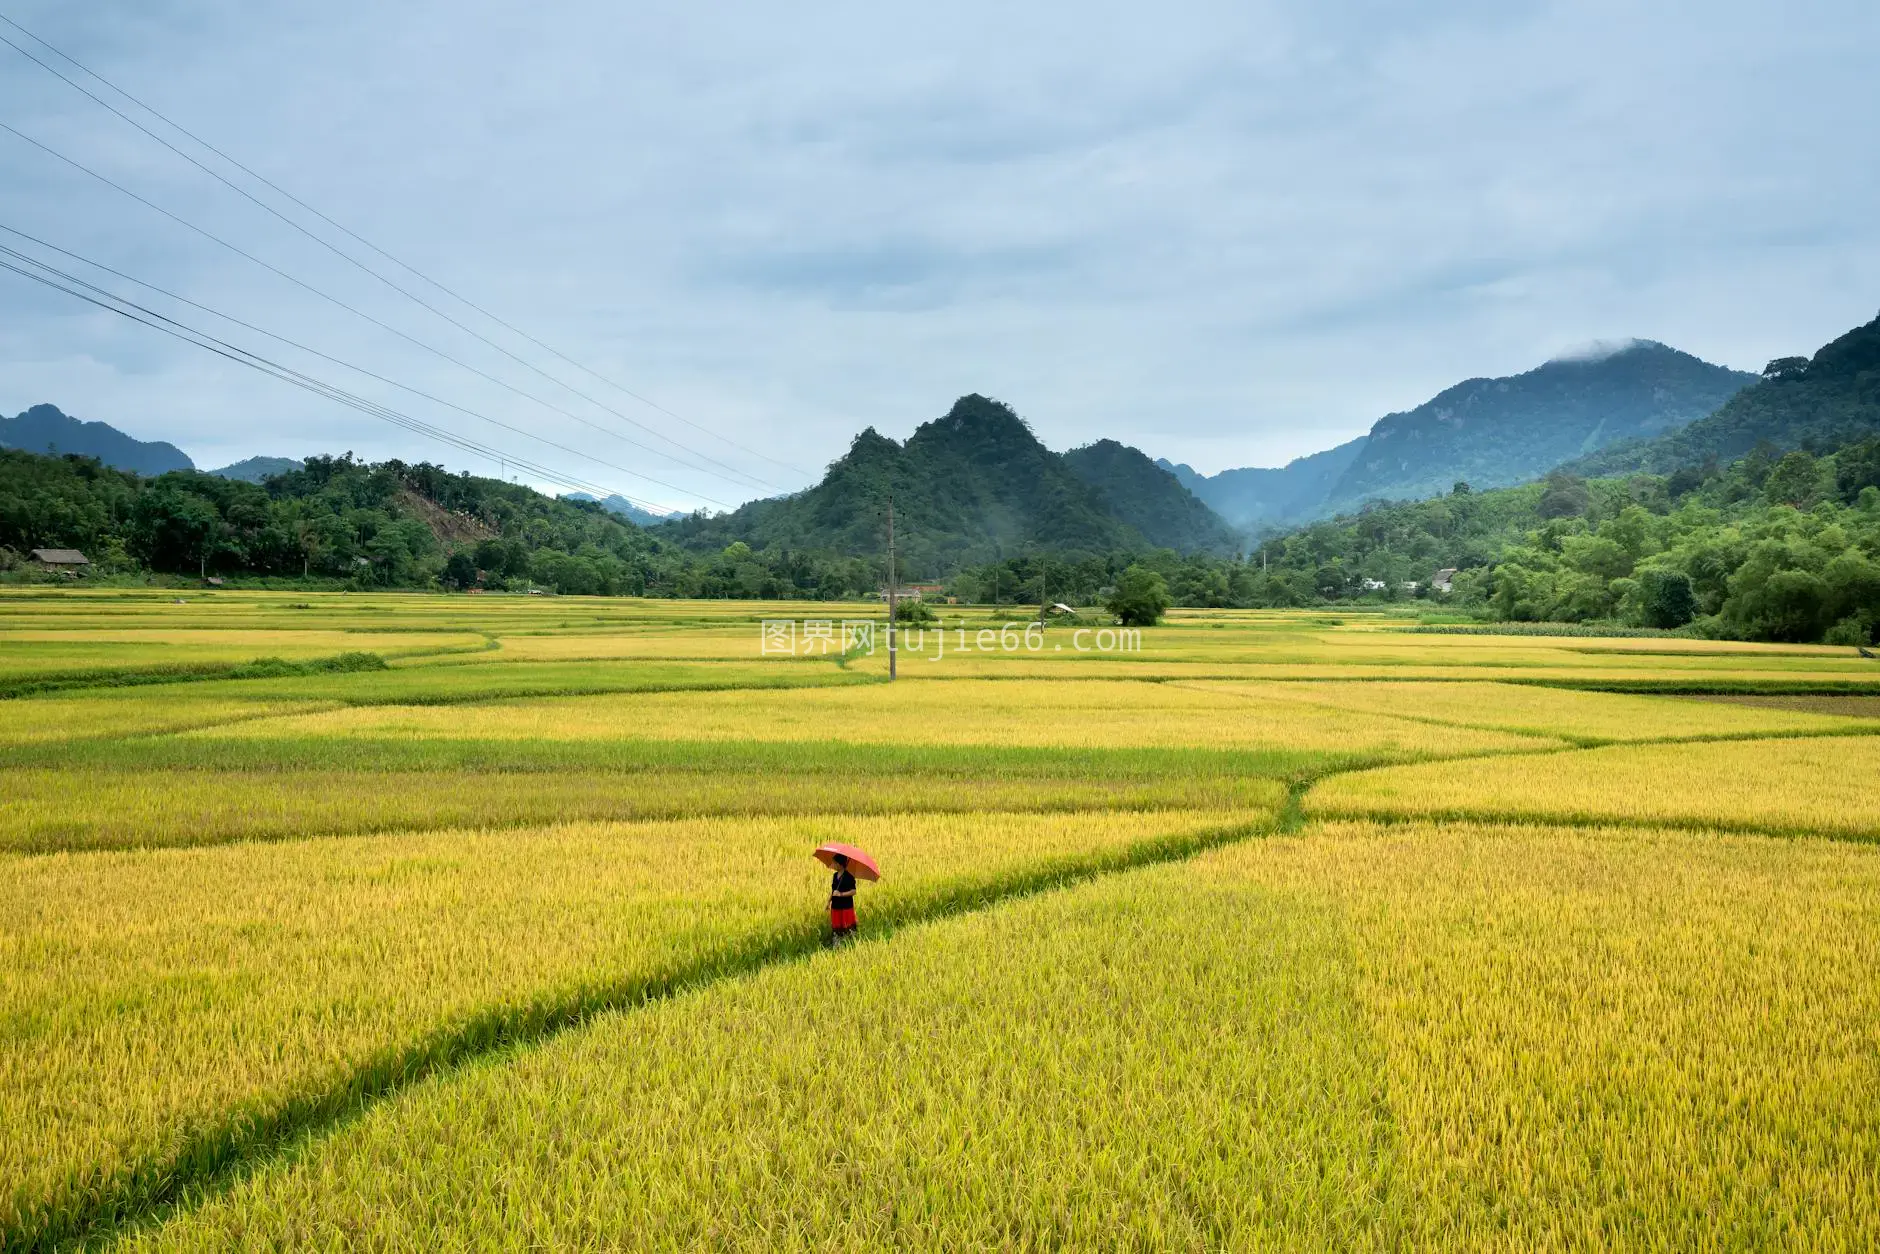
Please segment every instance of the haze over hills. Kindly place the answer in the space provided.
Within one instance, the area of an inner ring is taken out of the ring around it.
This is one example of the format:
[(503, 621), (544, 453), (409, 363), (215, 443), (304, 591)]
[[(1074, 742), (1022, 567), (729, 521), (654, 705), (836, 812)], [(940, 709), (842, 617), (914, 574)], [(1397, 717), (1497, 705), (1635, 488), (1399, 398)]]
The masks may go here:
[(75, 419), (51, 404), (38, 404), (11, 418), (0, 417), (0, 446), (46, 455), (75, 454), (94, 457), (110, 467), (152, 477), (169, 471), (195, 469), (193, 461), (176, 446), (163, 441), (140, 441), (105, 423)]
[(1618, 348), (1556, 359), (1515, 377), (1471, 379), (1449, 388), (1415, 409), (1382, 417), (1365, 437), (1273, 470), (1232, 470), (1204, 478), (1181, 466), (1185, 484), (1231, 522), (1255, 528), (1293, 524), (1348, 511), (1374, 499), (1414, 499), (1439, 495), (1461, 480), (1478, 489), (1508, 486), (1537, 478), (1561, 463), (1621, 442), (1649, 440), (1711, 414), (1758, 376), (1712, 364), (1654, 341), (1633, 340)]
[(608, 512), (642, 526), (658, 525), (671, 520), (672, 515), (658, 514), (642, 508), (624, 497), (613, 493), (603, 499), (588, 492), (579, 491), (563, 494), (563, 499), (596, 503)]
[(1186, 465), (1159, 460), (1156, 464), (1174, 474), (1180, 482), (1230, 523), (1247, 529), (1262, 529), (1313, 516), (1328, 498), (1335, 484), (1361, 452), (1368, 437), (1361, 436), (1333, 448), (1295, 459), (1282, 468), (1239, 468), (1204, 477)]
[(1805, 446), (1831, 447), (1880, 434), (1880, 316), (1821, 347), (1811, 358), (1789, 357), (1771, 361), (1756, 384), (1736, 394), (1716, 412), (1655, 440), (1617, 445), (1575, 463), (1570, 469), (1585, 475), (1604, 475), (1638, 471), (1662, 473), (1740, 457), (1765, 442), (1783, 451)]
[(965, 564), (1016, 555), (1027, 550), (1098, 553), (1143, 546), (1228, 550), (1234, 545), (1234, 533), (1175, 479), (1140, 453), (1108, 441), (1063, 456), (1047, 449), (1009, 406), (974, 393), (959, 399), (943, 417), (924, 423), (901, 445), (870, 428), (862, 432), (818, 485), (791, 496), (753, 502), (726, 515), (673, 522), (676, 538), (696, 546), (742, 541), (757, 549), (772, 546), (855, 555), (877, 555), (885, 544), (885, 510), (891, 490), (898, 521), (902, 571), (909, 577), (928, 577)]
[(219, 477), (258, 484), (269, 477), (303, 469), (304, 463), (299, 459), (265, 456), (256, 456), (206, 472)]

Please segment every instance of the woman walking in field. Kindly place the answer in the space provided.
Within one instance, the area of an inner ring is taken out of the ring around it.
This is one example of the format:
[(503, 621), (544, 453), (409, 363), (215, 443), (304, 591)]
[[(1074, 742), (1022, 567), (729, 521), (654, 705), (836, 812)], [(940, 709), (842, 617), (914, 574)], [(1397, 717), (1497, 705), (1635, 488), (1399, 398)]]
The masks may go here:
[(832, 860), (834, 869), (829, 903), (832, 932), (831, 945), (839, 943), (853, 934), (857, 926), (854, 902), (857, 881), (849, 868), (848, 857), (837, 853)]

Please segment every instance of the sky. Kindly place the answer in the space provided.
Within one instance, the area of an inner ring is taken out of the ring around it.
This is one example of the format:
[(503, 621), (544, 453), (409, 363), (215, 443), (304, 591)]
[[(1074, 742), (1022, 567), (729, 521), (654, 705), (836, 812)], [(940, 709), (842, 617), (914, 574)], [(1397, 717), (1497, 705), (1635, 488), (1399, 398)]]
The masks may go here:
[(899, 439), (970, 391), (1008, 401), (1053, 449), (1111, 437), (1204, 471), (1283, 462), (1337, 443), (1465, 378), (1513, 374), (1593, 343), (1647, 337), (1740, 369), (1815, 347), (1880, 312), (1880, 163), (1874, 160), (1880, 9), (1869, 0), (1196, 2), (722, 4), (347, 0), (304, 6), (213, 0), (0, 0), (0, 12), (406, 265), (530, 336), (521, 338), (225, 165), (1, 23), (9, 37), (462, 325), (453, 325), (199, 170), (2, 44), (0, 120), (176, 216), (172, 218), (0, 130), (0, 223), (340, 360), (321, 360), (0, 233), (0, 241), (310, 375), (498, 452), (493, 459), (436, 442), (0, 271), (0, 414), (41, 402), (181, 447), (205, 467), (257, 454), (395, 456), (548, 485), (537, 469), (663, 507), (715, 509), (811, 484), (864, 426)]

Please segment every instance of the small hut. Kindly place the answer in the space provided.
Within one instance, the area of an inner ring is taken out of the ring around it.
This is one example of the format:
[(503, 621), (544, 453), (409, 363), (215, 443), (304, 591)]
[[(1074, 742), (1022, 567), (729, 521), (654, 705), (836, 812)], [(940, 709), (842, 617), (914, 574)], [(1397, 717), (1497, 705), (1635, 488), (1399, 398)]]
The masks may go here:
[(43, 570), (63, 573), (75, 576), (82, 573), (85, 567), (89, 566), (89, 559), (80, 551), (73, 549), (59, 549), (41, 548), (31, 550), (31, 558), (39, 563)]

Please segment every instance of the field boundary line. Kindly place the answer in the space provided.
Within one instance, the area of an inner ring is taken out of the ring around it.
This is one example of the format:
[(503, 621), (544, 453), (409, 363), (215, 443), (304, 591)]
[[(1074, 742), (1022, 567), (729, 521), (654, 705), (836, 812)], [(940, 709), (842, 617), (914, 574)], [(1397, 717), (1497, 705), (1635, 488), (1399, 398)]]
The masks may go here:
[(1393, 827), (1420, 824), (1460, 824), (1580, 830), (1613, 829), (1652, 831), (1660, 830), (1691, 834), (1746, 835), (1778, 840), (1819, 839), (1851, 844), (1880, 844), (1880, 827), (1869, 830), (1804, 827), (1783, 827), (1709, 819), (1669, 816), (1661, 818), (1591, 814), (1586, 812), (1554, 813), (1527, 811), (1477, 811), (1464, 808), (1448, 807), (1415, 813), (1330, 809), (1316, 809), (1303, 815), (1306, 824), (1330, 822), (1368, 822)]
[[(493, 1009), (372, 1056), (330, 1085), (230, 1113), (186, 1137), (172, 1153), (133, 1164), (114, 1179), (89, 1188), (78, 1186), (26, 1208), (23, 1221), (0, 1233), (0, 1248), (38, 1251), (96, 1247), (128, 1230), (154, 1223), (195, 1207), (304, 1143), (338, 1129), (406, 1089), (487, 1059), (541, 1044), (607, 1014), (634, 1009), (808, 956), (823, 947), (821, 922), (806, 919), (782, 933), (761, 933), (729, 944), (713, 956), (619, 982), (581, 987)], [(1194, 832), (1153, 836), (1120, 849), (1058, 858), (989, 882), (943, 882), (929, 895), (884, 907), (870, 918), (869, 938), (884, 938), (906, 927), (970, 914), (1010, 901), (1074, 886), (1133, 869), (1181, 861), (1207, 851), (1288, 829), (1286, 811)], [(1297, 824), (1296, 803), (1289, 797), (1288, 808)]]

